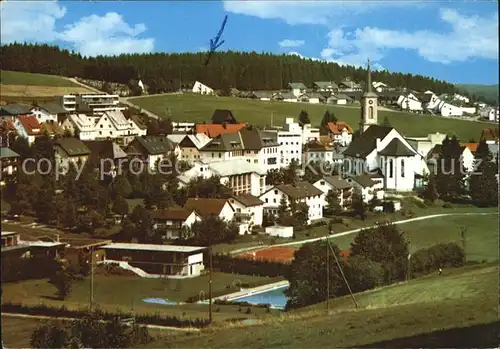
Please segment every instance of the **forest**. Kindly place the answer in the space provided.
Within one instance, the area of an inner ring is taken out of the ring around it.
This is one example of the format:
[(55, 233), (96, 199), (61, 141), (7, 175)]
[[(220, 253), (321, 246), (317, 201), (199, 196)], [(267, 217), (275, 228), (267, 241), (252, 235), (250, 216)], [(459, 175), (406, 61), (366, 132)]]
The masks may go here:
[[(287, 89), (288, 82), (302, 82), (310, 88), (314, 81), (332, 81), (339, 82), (347, 78), (363, 84), (366, 78), (366, 69), (349, 66), (341, 66), (335, 63), (304, 59), (294, 55), (278, 55), (267, 53), (245, 52), (217, 52), (213, 54), (208, 65), (204, 65), (206, 53), (171, 53), (127, 54), (111, 56), (84, 57), (78, 53), (46, 44), (13, 43), (1, 46), (0, 55), (3, 70), (7, 70), (58, 75), (127, 84), (132, 80), (140, 79), (153, 90), (174, 91), (191, 84), (197, 80), (215, 89), (235, 88), (246, 91)], [(455, 85), (429, 77), (385, 71), (373, 71), (371, 80), (384, 82), (392, 87), (404, 87), (418, 91), (431, 90), (437, 94), (459, 92)]]

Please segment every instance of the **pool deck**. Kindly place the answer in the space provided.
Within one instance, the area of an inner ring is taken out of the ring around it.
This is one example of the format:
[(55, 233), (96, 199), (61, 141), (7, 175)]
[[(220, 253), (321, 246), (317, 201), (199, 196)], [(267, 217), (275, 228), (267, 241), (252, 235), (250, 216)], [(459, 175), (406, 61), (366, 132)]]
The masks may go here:
[(289, 282), (285, 280), (252, 288), (246, 289), (233, 293), (213, 298), (213, 300), (231, 300), (242, 297), (260, 293), (274, 289), (289, 286)]

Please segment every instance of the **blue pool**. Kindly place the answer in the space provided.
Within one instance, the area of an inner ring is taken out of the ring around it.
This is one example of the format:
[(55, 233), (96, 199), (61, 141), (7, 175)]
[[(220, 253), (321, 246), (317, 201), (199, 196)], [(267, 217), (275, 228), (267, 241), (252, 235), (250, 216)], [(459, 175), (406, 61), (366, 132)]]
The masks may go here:
[(289, 286), (283, 286), (281, 287), (261, 292), (240, 297), (232, 299), (232, 301), (243, 302), (247, 302), (251, 304), (270, 304), (271, 308), (278, 309), (284, 309), (287, 301), (287, 296), (283, 293)]
[(148, 303), (166, 305), (173, 306), (178, 304), (175, 302), (169, 301), (168, 299), (158, 298), (147, 298), (142, 300), (144, 301), (142, 302)]

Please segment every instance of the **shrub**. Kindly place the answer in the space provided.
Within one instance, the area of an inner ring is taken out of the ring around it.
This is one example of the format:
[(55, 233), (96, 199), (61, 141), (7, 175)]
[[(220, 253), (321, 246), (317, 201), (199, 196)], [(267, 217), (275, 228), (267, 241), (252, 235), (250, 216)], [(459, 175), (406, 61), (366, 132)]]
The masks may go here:
[(395, 207), (394, 202), (390, 201), (383, 203), (383, 212), (388, 213), (394, 213), (395, 211)]
[(452, 204), (447, 202), (448, 203), (444, 203), (442, 207), (445, 208), (452, 208), (453, 207)]
[(421, 249), (417, 251), (412, 255), (410, 268), (411, 270), (412, 276), (416, 276), (426, 274), (435, 271), (441, 267), (451, 268), (463, 266), (465, 261), (465, 257), (464, 250), (458, 245), (454, 243), (447, 243), (443, 244), (438, 244), (426, 249)]
[(247, 307), (246, 311), (244, 312), (247, 314), (251, 314), (252, 311), (250, 307)]

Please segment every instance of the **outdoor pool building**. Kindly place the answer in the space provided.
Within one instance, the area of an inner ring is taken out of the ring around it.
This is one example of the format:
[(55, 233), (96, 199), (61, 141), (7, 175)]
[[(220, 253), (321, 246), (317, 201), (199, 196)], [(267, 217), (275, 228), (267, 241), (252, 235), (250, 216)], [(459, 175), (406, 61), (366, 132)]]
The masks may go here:
[(207, 247), (166, 245), (123, 243), (112, 243), (102, 247), (105, 252), (105, 260), (111, 262), (117, 262), (121, 264), (125, 262), (132, 267), (140, 269), (148, 274), (159, 275), (183, 277), (190, 277), (199, 276), (204, 269), (203, 258), (203, 253)]

